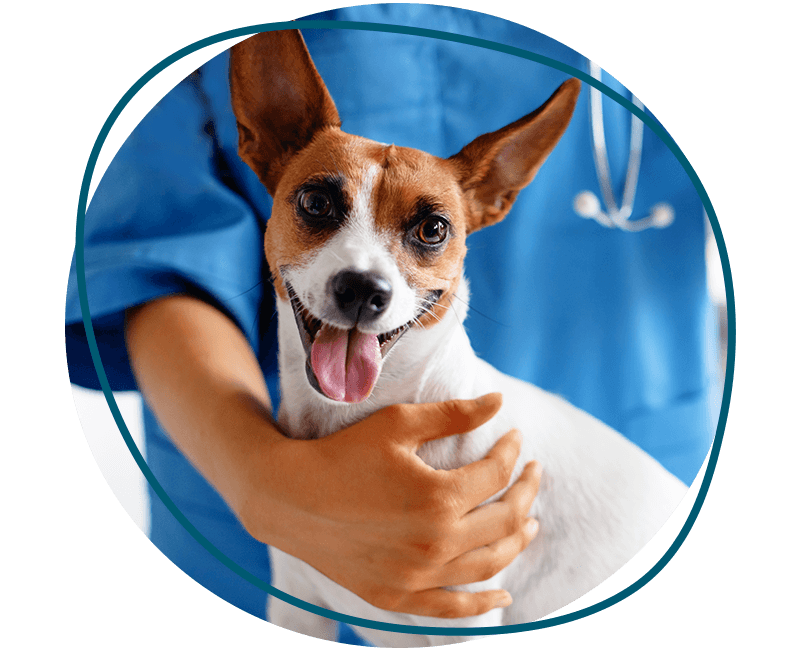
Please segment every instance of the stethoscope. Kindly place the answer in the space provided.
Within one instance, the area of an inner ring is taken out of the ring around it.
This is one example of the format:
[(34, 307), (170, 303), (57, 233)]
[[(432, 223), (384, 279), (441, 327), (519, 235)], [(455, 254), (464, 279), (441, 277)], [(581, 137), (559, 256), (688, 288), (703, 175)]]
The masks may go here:
[[(643, 136), (643, 122), (633, 114), (631, 117), (631, 132), (628, 164), (621, 205), (617, 207), (612, 183), (605, 138), (601, 91), (592, 86), (590, 90), (590, 112), (594, 159), (597, 176), (606, 209), (604, 214), (599, 198), (592, 192), (588, 190), (578, 193), (573, 202), (573, 207), (578, 216), (595, 220), (600, 224), (609, 228), (617, 228), (630, 232), (636, 232), (649, 228), (665, 228), (674, 222), (675, 211), (670, 204), (664, 202), (653, 205), (649, 216), (630, 222), (637, 186), (641, 160)], [(602, 72), (601, 67), (593, 62), (589, 62), (591, 76), (600, 82)], [(638, 98), (632, 95), (631, 100), (636, 107), (643, 110), (644, 106)]]

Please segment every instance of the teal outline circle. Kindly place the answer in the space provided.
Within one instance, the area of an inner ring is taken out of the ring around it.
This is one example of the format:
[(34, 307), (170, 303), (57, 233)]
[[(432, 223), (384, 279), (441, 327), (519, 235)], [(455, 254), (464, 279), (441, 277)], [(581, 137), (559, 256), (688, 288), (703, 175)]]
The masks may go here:
[(187, 55), (208, 46), (228, 39), (260, 32), (299, 28), (297, 21), (256, 25), (227, 31), (197, 41), (168, 56), (145, 73), (121, 98), (104, 123), (92, 149), (83, 178), (78, 203), (75, 252), (79, 301), (91, 356), (104, 395), (114, 419), (132, 456), (153, 490), (190, 535), (214, 557), (239, 576), (273, 596), (302, 609), (333, 620), (372, 629), (417, 634), (474, 636), (511, 633), (551, 627), (583, 618), (603, 610), (627, 598), (652, 580), (674, 556), (692, 528), (706, 497), (718, 458), (728, 414), (732, 390), (736, 332), (733, 288), (729, 259), (717, 217), (709, 198), (696, 173), (677, 145), (661, 125), (621, 95), (586, 73), (561, 62), (521, 49), (482, 39), (427, 29), (373, 23), (340, 21), (302, 21), (303, 29), (345, 29), (405, 34), (461, 43), (501, 52), (543, 64), (567, 73), (596, 88), (639, 118), (662, 140), (684, 168), (700, 197), (709, 219), (719, 252), (722, 265), (728, 313), (728, 337), (726, 371), (719, 419), (706, 470), (697, 498), (687, 519), (678, 535), (662, 558), (643, 576), (627, 588), (600, 602), (575, 612), (536, 622), (502, 626), (464, 628), (404, 625), (379, 622), (343, 614), (308, 603), (283, 592), (251, 574), (231, 560), (210, 543), (177, 508), (152, 473), (131, 437), (116, 403), (100, 358), (89, 310), (86, 289), (84, 251), (84, 223), (89, 186), (100, 151), (114, 122), (135, 94), (160, 72)]

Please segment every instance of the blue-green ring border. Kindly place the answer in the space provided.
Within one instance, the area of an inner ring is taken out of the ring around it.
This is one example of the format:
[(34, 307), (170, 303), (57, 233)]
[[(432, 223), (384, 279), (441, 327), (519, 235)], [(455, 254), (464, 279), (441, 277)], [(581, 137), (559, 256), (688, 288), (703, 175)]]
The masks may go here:
[[(106, 120), (93, 146), (82, 181), (78, 205), (76, 235), (76, 263), (79, 300), (91, 356), (104, 395), (116, 423), (134, 459), (152, 488), (168, 509), (192, 536), (213, 556), (241, 577), (275, 597), (307, 611), (347, 624), (388, 631), (418, 634), (451, 635), (488, 635), (527, 631), (555, 626), (580, 619), (603, 610), (630, 596), (652, 580), (672, 558), (685, 540), (697, 517), (707, 494), (718, 458), (728, 414), (732, 389), (736, 334), (733, 286), (729, 259), (717, 217), (706, 192), (696, 173), (684, 155), (666, 131), (658, 122), (621, 95), (586, 73), (556, 60), (518, 48), (477, 38), (428, 29), (363, 22), (333, 21), (292, 21), (256, 25), (227, 31), (196, 41), (162, 60), (143, 75), (121, 98)], [(160, 72), (190, 53), (224, 40), (261, 32), (301, 27), (305, 29), (346, 29), (404, 34), (462, 43), (500, 52), (537, 62), (567, 73), (598, 89), (642, 120), (666, 145), (679, 161), (689, 176), (706, 210), (719, 251), (722, 266), (728, 313), (728, 338), (726, 371), (719, 419), (706, 470), (696, 501), (680, 533), (662, 558), (641, 578), (615, 595), (579, 611), (536, 622), (503, 626), (464, 628), (413, 626), (378, 622), (347, 615), (313, 605), (283, 592), (251, 574), (231, 560), (210, 543), (177, 508), (152, 473), (131, 437), (114, 398), (100, 358), (89, 310), (86, 289), (84, 253), (84, 223), (89, 186), (100, 151), (113, 124), (135, 94)]]

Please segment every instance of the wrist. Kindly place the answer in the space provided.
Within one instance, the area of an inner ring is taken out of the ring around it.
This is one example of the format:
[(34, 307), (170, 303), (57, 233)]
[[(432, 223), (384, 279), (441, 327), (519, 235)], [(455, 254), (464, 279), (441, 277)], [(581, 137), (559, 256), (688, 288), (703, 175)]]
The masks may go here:
[(318, 441), (296, 440), (284, 436), (272, 420), (265, 421), (258, 416), (244, 426), (251, 428), (248, 436), (253, 442), (240, 458), (235, 499), (229, 503), (243, 526), (251, 536), (266, 544), (275, 545), (278, 540), (293, 536), (292, 528), (302, 519), (314, 514), (314, 498), (308, 499), (312, 486), (315, 451)]

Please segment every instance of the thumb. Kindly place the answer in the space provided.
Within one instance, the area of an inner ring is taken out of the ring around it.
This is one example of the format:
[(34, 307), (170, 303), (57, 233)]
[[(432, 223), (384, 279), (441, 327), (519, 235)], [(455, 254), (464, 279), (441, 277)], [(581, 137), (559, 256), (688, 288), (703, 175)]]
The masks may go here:
[(502, 405), (502, 394), (495, 392), (470, 400), (454, 400), (418, 405), (421, 409), (419, 413), (420, 420), (418, 425), (415, 429), (414, 442), (421, 444), (428, 441), (472, 431), (490, 420), (500, 409)]

